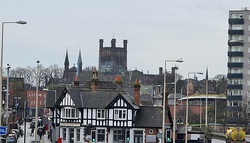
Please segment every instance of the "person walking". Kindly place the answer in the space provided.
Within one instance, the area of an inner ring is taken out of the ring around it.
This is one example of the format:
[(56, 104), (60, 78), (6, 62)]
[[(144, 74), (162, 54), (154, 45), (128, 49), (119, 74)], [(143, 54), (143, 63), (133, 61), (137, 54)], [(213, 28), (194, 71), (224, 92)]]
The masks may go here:
[(30, 136), (34, 136), (34, 128), (31, 128), (31, 132)]
[(41, 141), (43, 134), (44, 136), (43, 129), (44, 128), (39, 128), (37, 132), (38, 136), (39, 135)]
[(20, 134), (22, 138), (24, 133), (23, 130), (23, 129), (20, 129)]

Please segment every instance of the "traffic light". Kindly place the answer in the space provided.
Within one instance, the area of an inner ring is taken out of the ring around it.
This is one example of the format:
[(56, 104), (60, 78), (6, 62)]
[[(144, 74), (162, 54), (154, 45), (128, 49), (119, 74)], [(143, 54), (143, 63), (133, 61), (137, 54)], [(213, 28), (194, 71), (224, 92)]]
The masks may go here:
[(89, 135), (91, 135), (91, 130), (92, 126), (93, 125), (89, 124), (84, 128), (84, 136)]
[(166, 142), (171, 142), (171, 129), (167, 129), (166, 132)]
[(96, 132), (97, 131), (93, 130), (91, 131), (92, 141), (92, 142), (96, 142)]
[(128, 129), (126, 129), (126, 141), (129, 141), (130, 139), (130, 130)]

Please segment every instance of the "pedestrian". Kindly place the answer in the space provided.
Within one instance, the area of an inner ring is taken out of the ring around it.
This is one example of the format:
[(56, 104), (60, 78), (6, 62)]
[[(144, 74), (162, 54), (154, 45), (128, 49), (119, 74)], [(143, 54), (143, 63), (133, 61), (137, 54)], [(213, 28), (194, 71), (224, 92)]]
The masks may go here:
[(34, 127), (33, 129), (32, 127), (30, 136), (34, 136)]
[(23, 129), (20, 129), (20, 134), (22, 138), (23, 135)]
[(39, 128), (37, 132), (38, 136), (39, 134), (40, 139), (40, 141), (43, 135), (43, 129), (41, 128)]

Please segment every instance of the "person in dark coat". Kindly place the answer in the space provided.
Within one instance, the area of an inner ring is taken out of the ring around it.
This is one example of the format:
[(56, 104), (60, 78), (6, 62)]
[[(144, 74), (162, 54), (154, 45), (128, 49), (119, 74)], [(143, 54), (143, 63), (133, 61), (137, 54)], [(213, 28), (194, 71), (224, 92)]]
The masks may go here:
[(34, 136), (34, 127), (33, 129), (32, 127), (30, 136)]
[(39, 135), (40, 139), (40, 141), (43, 135), (43, 129), (41, 128), (40, 127), (37, 131), (38, 136)]
[(22, 137), (24, 133), (22, 128), (21, 130), (20, 128), (20, 133), (21, 137)]

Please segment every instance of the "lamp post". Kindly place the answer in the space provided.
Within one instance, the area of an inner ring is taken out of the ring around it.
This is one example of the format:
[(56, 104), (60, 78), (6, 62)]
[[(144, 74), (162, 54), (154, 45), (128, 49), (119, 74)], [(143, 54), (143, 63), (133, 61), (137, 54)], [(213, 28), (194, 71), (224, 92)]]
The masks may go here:
[(38, 92), (39, 82), (39, 78), (38, 77), (40, 73), (39, 69), (39, 65), (40, 61), (38, 59), (37, 63), (36, 78), (36, 106), (35, 121), (36, 121), (35, 124), (35, 129), (34, 133), (35, 137), (35, 142), (37, 142), (37, 133), (38, 119)]
[(6, 111), (7, 109), (6, 116), (6, 126), (9, 127), (8, 123), (9, 117), (9, 72), (10, 66), (11, 65), (7, 64), (7, 69), (6, 67), (7, 71), (7, 81), (6, 96)]
[(164, 92), (163, 95), (163, 100), (162, 98), (163, 102), (162, 108), (163, 110), (163, 114), (162, 129), (162, 143), (164, 143), (165, 139), (165, 118), (166, 106), (165, 108), (166, 104), (166, 99), (165, 101), (166, 97), (165, 98), (166, 94), (166, 63), (169, 62), (183, 62), (183, 61), (181, 58), (177, 60), (165, 60), (164, 65), (164, 82), (163, 89), (164, 87), (163, 92)]
[(188, 72), (187, 88), (186, 94), (187, 92), (186, 99), (186, 120), (185, 135), (185, 143), (189, 142), (188, 141), (187, 134), (188, 136), (188, 107), (189, 105), (188, 106), (189, 102), (188, 104), (189, 92), (188, 93), (189, 89), (188, 86), (189, 88), (189, 75), (192, 74), (196, 75), (197, 74), (204, 74), (201, 72)]
[[(23, 24), (27, 24), (27, 22), (23, 21), (19, 20), (21, 21), (11, 22), (2, 22), (2, 33), (1, 37), (2, 35), (1, 44), (1, 60), (0, 64), (1, 62), (0, 67), (0, 117), (1, 117), (2, 113), (2, 82), (3, 74), (2, 76), (3, 62), (3, 41), (4, 37), (3, 39), (4, 33), (4, 24), (10, 23)], [(2, 119), (0, 118), (0, 127), (2, 124)]]
[(174, 84), (174, 117), (173, 132), (173, 143), (175, 143), (176, 128), (176, 84), (177, 80), (176, 82), (177, 74), (178, 67), (174, 67), (175, 72), (175, 76), (173, 77), (175, 77)]

